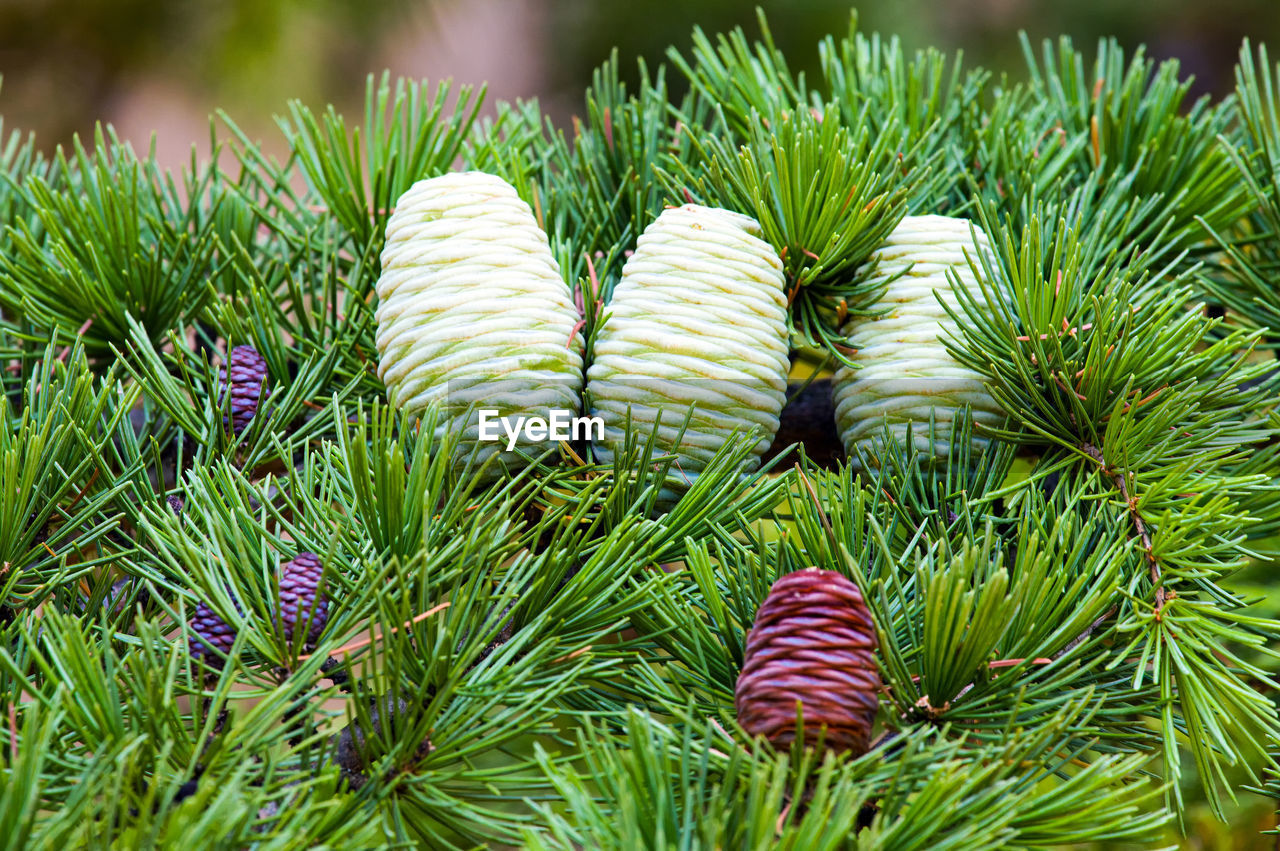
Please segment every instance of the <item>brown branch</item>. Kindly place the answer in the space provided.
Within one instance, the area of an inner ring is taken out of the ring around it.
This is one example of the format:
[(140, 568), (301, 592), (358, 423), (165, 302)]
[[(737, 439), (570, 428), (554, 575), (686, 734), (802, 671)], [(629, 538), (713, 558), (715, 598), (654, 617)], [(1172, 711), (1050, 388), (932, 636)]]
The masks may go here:
[(543, 211), (539, 193), (535, 191), (533, 195), (535, 217), (539, 228), (545, 232), (546, 228), (545, 224)]
[[(82, 337), (90, 328), (93, 324), (93, 319), (89, 318), (80, 327), (76, 333), (77, 337)], [(68, 345), (63, 347), (56, 359), (60, 362), (64, 362), (72, 347)]]
[(1098, 464), (1102, 474), (1111, 477), (1125, 502), (1129, 516), (1143, 548), (1148, 564), (1151, 579), (1155, 587), (1155, 613), (1158, 621), (1169, 594), (1163, 586), (1159, 561), (1156, 557), (1150, 532), (1138, 508), (1138, 499), (1131, 494), (1127, 481), (1128, 472), (1115, 470), (1106, 463), (1103, 453), (1100, 449), (1088, 443), (1082, 443), (1080, 448)]
[[(1060, 338), (1067, 336), (1075, 338), (1078, 333), (1091, 330), (1093, 327), (1093, 323), (1086, 323), (1080, 326), (1071, 326), (1067, 325), (1065, 317), (1063, 317), (1063, 323), (1064, 327), (1062, 332), (1055, 335), (1044, 333), (1036, 335), (1036, 338), (1042, 341), (1048, 340), (1052, 335)], [(1029, 342), (1033, 338), (1029, 335), (1020, 335), (1015, 337), (1015, 340), (1021, 342)], [(1059, 287), (1061, 279), (1059, 275)]]
[(1055, 654), (1054, 659), (1060, 658), (1087, 640), (1101, 625), (1114, 616), (1117, 612), (1117, 607), (1113, 605), (1098, 618), (1091, 623), (1082, 633), (1070, 642), (1061, 650)]
[[(396, 626), (379, 635), (371, 635), (334, 649), (329, 655), (334, 656), (348, 653), (353, 650), (362, 648), (398, 631), (400, 627)], [(411, 618), (402, 625), (407, 628), (449, 607), (452, 602), (446, 601), (430, 609)], [(310, 658), (315, 654), (302, 654), (297, 657), (299, 661), (304, 661)]]
[(592, 649), (592, 645), (587, 645), (569, 653), (552, 660), (552, 664), (555, 664), (571, 660), (578, 657)]
[(577, 335), (586, 325), (586, 318), (580, 318), (575, 324), (571, 330), (565, 345), (565, 349), (567, 350), (571, 349), (574, 339)]
[(76, 496), (66, 510), (69, 512), (82, 500), (88, 490), (96, 481), (99, 475), (100, 470), (95, 467), (89, 479), (80, 489)]
[(1087, 401), (1087, 397), (1074, 390), (1069, 387), (1058, 373), (1054, 372), (1052, 376), (1064, 393), (1075, 396), (1082, 401)]

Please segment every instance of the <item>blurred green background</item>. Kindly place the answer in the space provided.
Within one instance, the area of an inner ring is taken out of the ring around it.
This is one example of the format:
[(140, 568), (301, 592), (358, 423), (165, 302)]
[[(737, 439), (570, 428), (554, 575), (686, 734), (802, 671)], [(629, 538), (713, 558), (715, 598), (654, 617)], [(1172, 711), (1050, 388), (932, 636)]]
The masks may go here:
[[(116, 125), (122, 136), (144, 146), (154, 131), (161, 160), (172, 166), (188, 158), (191, 144), (208, 139), (207, 115), (220, 107), (270, 146), (275, 138), (272, 119), (291, 97), (357, 114), (366, 72), (387, 68), (399, 75), (491, 83), (490, 99), (537, 96), (553, 117), (566, 120), (578, 107), (591, 70), (617, 45), (629, 69), (632, 56), (658, 62), (668, 44), (686, 46), (695, 23), (715, 32), (740, 24), (755, 33), (754, 4), (730, 0), (655, 0), (629, 4), (588, 0), (311, 0), (227, 0), (223, 2), (132, 0), (0, 0), (0, 111), (6, 127), (34, 131), (41, 148), (49, 150), (102, 119)], [(1067, 32), (1085, 46), (1103, 35), (1114, 35), (1129, 49), (1143, 43), (1158, 57), (1178, 56), (1203, 92), (1222, 93), (1231, 88), (1231, 67), (1243, 36), (1280, 47), (1280, 0), (1153, 0), (1142, 4), (1105, 0), (947, 0), (869, 0), (858, 5), (863, 29), (900, 34), (909, 47), (963, 48), (969, 61), (1020, 76), (1023, 68), (1015, 33), (1025, 29), (1034, 40)], [(819, 37), (846, 30), (850, 6), (841, 0), (764, 1), (775, 37), (798, 68), (813, 67)]]

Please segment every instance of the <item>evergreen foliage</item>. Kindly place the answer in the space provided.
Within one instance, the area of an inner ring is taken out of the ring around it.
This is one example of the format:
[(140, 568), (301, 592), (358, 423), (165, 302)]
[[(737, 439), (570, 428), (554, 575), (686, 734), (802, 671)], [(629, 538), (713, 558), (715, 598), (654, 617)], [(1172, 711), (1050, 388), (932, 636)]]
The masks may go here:
[[(92, 142), (46, 159), (20, 134), (0, 139), (0, 689), (0, 833), (21, 847), (887, 848), (1044, 848), (1076, 843), (1168, 844), (1202, 800), (1221, 819), (1280, 791), (1280, 623), (1232, 586), (1247, 566), (1273, 571), (1280, 520), (1280, 392), (1272, 352), (1280, 343), (1280, 64), (1245, 44), (1233, 99), (1192, 103), (1179, 69), (1101, 42), (1092, 65), (1066, 40), (1028, 54), (1025, 84), (857, 30), (822, 41), (817, 79), (794, 75), (769, 36), (695, 34), (693, 49), (625, 88), (614, 56), (594, 75), (581, 120), (562, 132), (533, 103), (499, 104), (494, 119), (477, 118), (482, 94), (372, 77), (362, 124), (293, 103), (280, 123), (292, 153), (277, 163), (223, 115), (212, 124), (213, 159), (172, 176), (101, 128)], [(784, 261), (796, 349), (847, 362), (839, 325), (874, 300), (864, 261), (905, 214), (967, 215), (989, 235), (993, 252), (970, 257), (985, 303), (959, 289), (953, 357), (981, 374), (1008, 419), (979, 454), (959, 424), (947, 458), (926, 457), (887, 431), (876, 463), (822, 470), (800, 451), (742, 479), (750, 439), (731, 440), (670, 512), (654, 508), (675, 459), (634, 438), (610, 465), (591, 464), (566, 446), (505, 475), (455, 460), (457, 439), (389, 409), (375, 367), (373, 304), (386, 216), (412, 182), (462, 166), (506, 176), (537, 212), (592, 335), (634, 240), (665, 206), (692, 200), (752, 214)], [(857, 583), (875, 621), (883, 686), (872, 751), (854, 759), (828, 753), (810, 736), (783, 753), (745, 735), (734, 717), (734, 687), (756, 610), (778, 576), (817, 564)], [(317, 553), (329, 610), (318, 639), (279, 618), (280, 567), (301, 552)], [(270, 388), (246, 429), (233, 430), (217, 369), (234, 345), (253, 344), (266, 363)], [(235, 631), (230, 649), (191, 655), (191, 615), (201, 603)], [(673, 98), (672, 74), (684, 76), (690, 94)]]

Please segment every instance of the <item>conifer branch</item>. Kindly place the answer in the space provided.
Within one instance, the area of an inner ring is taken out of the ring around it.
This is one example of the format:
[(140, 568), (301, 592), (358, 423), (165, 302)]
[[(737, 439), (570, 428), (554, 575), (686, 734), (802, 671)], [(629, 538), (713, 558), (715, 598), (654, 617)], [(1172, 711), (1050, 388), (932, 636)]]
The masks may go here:
[(1112, 468), (1106, 461), (1102, 449), (1084, 442), (1079, 448), (1097, 463), (1101, 475), (1110, 477), (1125, 504), (1126, 509), (1142, 547), (1144, 557), (1149, 567), (1150, 578), (1154, 588), (1155, 610), (1157, 618), (1163, 609), (1166, 598), (1169, 593), (1163, 584), (1159, 561), (1155, 555), (1152, 537), (1139, 509), (1137, 498), (1131, 495), (1127, 480), (1129, 474), (1126, 470)]

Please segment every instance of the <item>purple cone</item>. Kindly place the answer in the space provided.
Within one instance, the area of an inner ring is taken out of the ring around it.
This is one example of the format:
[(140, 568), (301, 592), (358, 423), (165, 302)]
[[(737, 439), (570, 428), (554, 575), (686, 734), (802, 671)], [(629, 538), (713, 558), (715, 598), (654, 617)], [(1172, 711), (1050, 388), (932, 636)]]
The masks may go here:
[(280, 605), (281, 619), (286, 639), (292, 643), (298, 623), (308, 626), (307, 644), (315, 644), (328, 621), (328, 601), (320, 589), (323, 567), (318, 557), (312, 552), (300, 552), (293, 560), (283, 565), (280, 582)]
[(232, 348), (227, 362), (220, 371), (220, 377), (224, 392), (229, 391), (232, 426), (237, 435), (244, 430), (257, 412), (260, 399), (266, 393), (267, 371), (266, 362), (252, 345), (240, 345)]
[(206, 603), (201, 602), (197, 606), (190, 623), (192, 634), (189, 639), (189, 651), (191, 656), (197, 659), (204, 658), (207, 663), (215, 667), (221, 667), (223, 659), (214, 652), (215, 648), (223, 654), (229, 654), (236, 637), (235, 628), (224, 622)]

